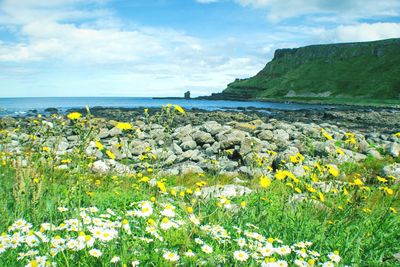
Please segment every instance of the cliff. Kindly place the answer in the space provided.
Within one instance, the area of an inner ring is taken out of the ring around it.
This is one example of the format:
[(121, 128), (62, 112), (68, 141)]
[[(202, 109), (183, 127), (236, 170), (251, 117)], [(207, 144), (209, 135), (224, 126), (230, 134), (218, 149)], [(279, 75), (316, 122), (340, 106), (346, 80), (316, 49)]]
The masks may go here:
[(220, 94), (213, 94), (212, 98), (219, 99), (253, 99), (294, 98), (298, 97), (305, 98), (354, 98), (377, 99), (400, 99), (400, 38), (370, 42), (315, 45), (292, 49), (279, 49), (275, 51), (274, 58), (256, 76), (246, 79), (238, 79), (228, 85), (226, 89)]

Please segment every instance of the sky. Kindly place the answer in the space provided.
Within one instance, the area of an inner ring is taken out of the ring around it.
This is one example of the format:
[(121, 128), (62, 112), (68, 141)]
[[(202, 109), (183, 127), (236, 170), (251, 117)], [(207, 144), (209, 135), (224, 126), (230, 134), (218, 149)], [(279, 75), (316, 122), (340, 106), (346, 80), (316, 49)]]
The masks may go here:
[(120, 96), (139, 97), (162, 96), (181, 96), (189, 89), (194, 97), (221, 91), (236, 78), (250, 77), (262, 69), (273, 57), (275, 49), (326, 43), (367, 41), (400, 37), (400, 0), (193, 0), (0, 0), (0, 97), (89, 96)]

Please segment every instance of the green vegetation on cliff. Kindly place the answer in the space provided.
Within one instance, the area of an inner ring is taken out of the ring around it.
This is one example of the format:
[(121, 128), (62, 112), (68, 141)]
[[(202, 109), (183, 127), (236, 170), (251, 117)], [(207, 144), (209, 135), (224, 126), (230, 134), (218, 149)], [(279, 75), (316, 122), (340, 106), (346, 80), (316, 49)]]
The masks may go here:
[(400, 38), (371, 42), (315, 45), (292, 49), (280, 49), (276, 50), (274, 57), (256, 76), (246, 79), (238, 79), (230, 84), (221, 94), (214, 94), (215, 98), (236, 99), (286, 99), (294, 100), (299, 99), (334, 100), (353, 99), (385, 99), (400, 100)]

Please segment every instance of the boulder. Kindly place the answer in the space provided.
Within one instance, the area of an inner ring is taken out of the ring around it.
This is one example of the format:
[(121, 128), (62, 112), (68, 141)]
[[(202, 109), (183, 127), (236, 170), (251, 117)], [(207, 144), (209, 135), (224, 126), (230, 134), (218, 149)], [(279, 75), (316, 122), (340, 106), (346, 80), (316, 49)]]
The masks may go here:
[(110, 167), (103, 161), (99, 160), (99, 161), (94, 162), (92, 166), (92, 171), (95, 173), (104, 174), (109, 172), (110, 171)]

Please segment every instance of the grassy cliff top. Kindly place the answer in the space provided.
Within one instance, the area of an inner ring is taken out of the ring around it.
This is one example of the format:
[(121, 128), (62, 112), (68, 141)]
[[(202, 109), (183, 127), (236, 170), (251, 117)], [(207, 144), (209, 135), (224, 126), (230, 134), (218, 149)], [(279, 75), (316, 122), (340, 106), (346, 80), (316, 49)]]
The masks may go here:
[(246, 79), (238, 79), (228, 85), (221, 96), (233, 99), (319, 99), (323, 100), (345, 99), (378, 100), (387, 100), (400, 101), (400, 38), (370, 42), (314, 45), (291, 49), (277, 49), (273, 59), (256, 76)]

